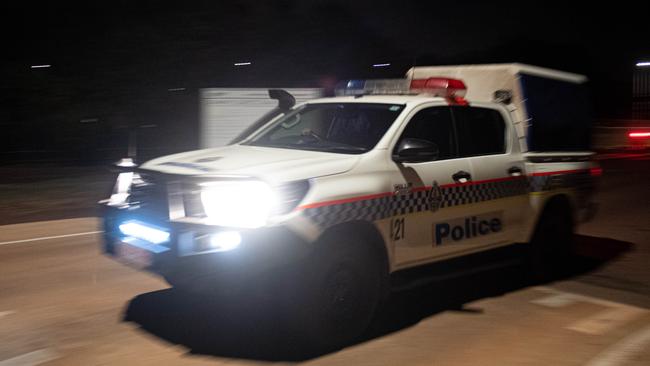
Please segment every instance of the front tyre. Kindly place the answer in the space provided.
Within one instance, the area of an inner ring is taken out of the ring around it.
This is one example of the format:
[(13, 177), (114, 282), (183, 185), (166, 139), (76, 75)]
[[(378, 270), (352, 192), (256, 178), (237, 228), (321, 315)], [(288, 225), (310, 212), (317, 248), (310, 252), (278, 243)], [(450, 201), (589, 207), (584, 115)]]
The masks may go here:
[(319, 241), (312, 256), (303, 264), (294, 280), (294, 289), (291, 318), (297, 338), (303, 347), (322, 351), (341, 347), (351, 343), (363, 333), (370, 323), (381, 298), (382, 281), (384, 274), (381, 267), (383, 263), (368, 244), (358, 237), (347, 232), (343, 237), (331, 236)]

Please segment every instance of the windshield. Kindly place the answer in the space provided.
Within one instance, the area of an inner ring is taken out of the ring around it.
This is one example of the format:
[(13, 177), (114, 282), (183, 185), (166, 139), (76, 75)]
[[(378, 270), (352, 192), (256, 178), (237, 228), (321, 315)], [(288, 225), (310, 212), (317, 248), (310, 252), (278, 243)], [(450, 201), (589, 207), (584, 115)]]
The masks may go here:
[(403, 109), (404, 105), (369, 103), (328, 103), (324, 104), (308, 104), (295, 110), (273, 123), (245, 145), (273, 147), (331, 152), (354, 154), (358, 154), (368, 151), (374, 147)]

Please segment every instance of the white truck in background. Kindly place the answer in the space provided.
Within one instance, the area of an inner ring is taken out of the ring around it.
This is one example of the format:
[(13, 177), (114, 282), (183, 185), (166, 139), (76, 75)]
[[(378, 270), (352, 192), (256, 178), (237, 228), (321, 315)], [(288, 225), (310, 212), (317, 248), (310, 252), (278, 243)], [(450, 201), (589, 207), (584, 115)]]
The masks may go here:
[(163, 276), (174, 286), (206, 293), (219, 288), (247, 288), (245, 282), (270, 293), (271, 309), (288, 321), (304, 344), (327, 347), (342, 346), (365, 330), (381, 300), (389, 292), (392, 279), (407, 270), (518, 243), (527, 243), (530, 268), (537, 278), (547, 278), (549, 270), (566, 260), (575, 223), (589, 219), (595, 210), (591, 199), (600, 169), (588, 150), (590, 126), (583, 76), (519, 64), (411, 68), (404, 79), (378, 80), (351, 80), (341, 86), (336, 97), (316, 99), (295, 106), (290, 94), (276, 90), (269, 93), (280, 102), (277, 108), (228, 145), (161, 157), (120, 173), (112, 196), (104, 201), (105, 253)]
[[(199, 147), (203, 149), (228, 145), (233, 139), (266, 114), (273, 111), (277, 104), (276, 100), (269, 98), (268, 88), (205, 88), (200, 90), (199, 99)], [(293, 96), (297, 104), (303, 103), (309, 100), (323, 97), (323, 90), (318, 88), (281, 88)]]

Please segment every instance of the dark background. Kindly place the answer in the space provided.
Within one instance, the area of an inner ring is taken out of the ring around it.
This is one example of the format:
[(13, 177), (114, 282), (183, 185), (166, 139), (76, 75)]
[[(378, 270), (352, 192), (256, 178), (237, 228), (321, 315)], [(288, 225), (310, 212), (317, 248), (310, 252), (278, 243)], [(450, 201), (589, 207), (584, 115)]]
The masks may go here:
[[(519, 62), (587, 74), (597, 119), (630, 118), (632, 78), (636, 62), (650, 57), (650, 41), (646, 11), (640, 2), (575, 3), (565, 2), (525, 2), (355, 1), (280, 1), (160, 1), (36, 2), (2, 3), (2, 44), (0, 98), (0, 162), (45, 160), (95, 162), (125, 156), (129, 129), (137, 130), (139, 153), (145, 157), (194, 148), (198, 140), (198, 89), (206, 87), (332, 87), (338, 79), (402, 77), (410, 66), (468, 63)], [(373, 63), (391, 62), (390, 68), (372, 68)], [(234, 67), (233, 62), (250, 61), (250, 66)], [(30, 65), (51, 64), (51, 68), (31, 69)]]

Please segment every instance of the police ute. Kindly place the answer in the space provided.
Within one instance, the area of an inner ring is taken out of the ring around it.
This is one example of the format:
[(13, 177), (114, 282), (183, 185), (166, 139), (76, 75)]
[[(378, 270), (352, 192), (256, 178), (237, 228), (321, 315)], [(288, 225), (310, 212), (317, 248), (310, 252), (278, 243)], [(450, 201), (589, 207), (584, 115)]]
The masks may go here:
[(589, 219), (595, 211), (592, 193), (601, 170), (589, 151), (591, 126), (585, 76), (521, 64), (412, 67), (404, 79), (350, 80), (342, 83), (333, 97), (315, 99), (296, 105), (291, 95), (281, 90), (269, 90), (270, 97), (279, 101), (277, 106), (226, 146), (186, 152), (157, 158), (138, 166), (124, 163), (110, 197), (102, 201), (104, 230), (103, 251), (118, 260), (162, 276), (179, 290), (225, 297), (240, 291), (265, 292), (269, 310), (286, 320), (297, 339), (309, 346), (340, 346), (360, 335), (369, 324), (378, 306), (395, 285), (400, 274), (424, 266), (436, 267), (446, 260), (517, 244), (526, 248), (524, 258), (535, 279), (543, 279), (567, 258), (575, 224)]

